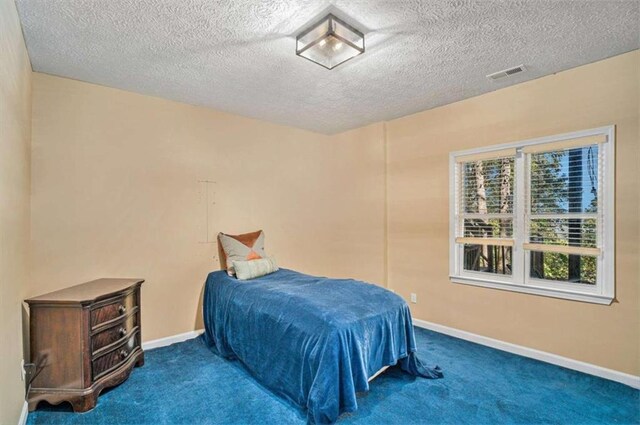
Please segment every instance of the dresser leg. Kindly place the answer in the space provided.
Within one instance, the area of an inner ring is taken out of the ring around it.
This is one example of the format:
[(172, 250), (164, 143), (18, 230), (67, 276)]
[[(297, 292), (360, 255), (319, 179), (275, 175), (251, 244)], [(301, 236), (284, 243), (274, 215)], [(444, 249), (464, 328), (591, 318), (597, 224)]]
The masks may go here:
[(94, 393), (88, 395), (70, 400), (74, 413), (79, 413), (86, 412), (95, 408), (97, 400), (97, 395)]
[(135, 367), (140, 367), (144, 365), (144, 353), (141, 353), (138, 357), (138, 358), (135, 363)]
[(34, 400), (36, 401), (29, 400), (28, 403), (28, 411), (31, 412), (35, 411), (40, 400)]

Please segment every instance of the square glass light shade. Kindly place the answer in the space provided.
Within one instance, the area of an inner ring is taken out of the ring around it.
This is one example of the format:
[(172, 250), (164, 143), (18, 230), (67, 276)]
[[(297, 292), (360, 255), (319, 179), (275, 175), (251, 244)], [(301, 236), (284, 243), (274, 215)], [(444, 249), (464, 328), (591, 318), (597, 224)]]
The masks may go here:
[(360, 54), (365, 52), (364, 36), (361, 32), (330, 14), (296, 37), (296, 54), (312, 61), (328, 69), (331, 69)]

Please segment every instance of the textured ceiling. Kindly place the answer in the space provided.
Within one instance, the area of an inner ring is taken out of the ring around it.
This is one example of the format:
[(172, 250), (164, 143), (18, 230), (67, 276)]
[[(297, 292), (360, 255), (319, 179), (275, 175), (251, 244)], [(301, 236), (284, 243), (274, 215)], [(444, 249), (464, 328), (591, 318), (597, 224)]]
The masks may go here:
[[(328, 1), (288, 0), (17, 0), (33, 70), (212, 108), (323, 133), (333, 133), (435, 107), (639, 48), (640, 44), (640, 1), (486, 0), (479, 1), (361, 0)], [(295, 55), (295, 33), (328, 10), (347, 16), (366, 33), (366, 53), (330, 71)], [(484, 75), (523, 63), (528, 72), (500, 82), (490, 82)]]

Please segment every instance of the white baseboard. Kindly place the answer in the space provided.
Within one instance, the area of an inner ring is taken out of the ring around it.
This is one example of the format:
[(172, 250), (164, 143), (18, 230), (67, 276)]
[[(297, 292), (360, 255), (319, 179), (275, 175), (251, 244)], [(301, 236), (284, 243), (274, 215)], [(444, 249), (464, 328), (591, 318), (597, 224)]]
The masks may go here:
[(502, 341), (438, 324), (417, 319), (413, 319), (414, 325), (423, 328), (458, 338), (497, 349), (530, 358), (560, 366), (621, 383), (635, 388), (640, 389), (640, 377), (569, 358), (546, 352)]
[(205, 329), (201, 329), (171, 336), (149, 341), (142, 343), (142, 349), (147, 350), (167, 346), (176, 343), (185, 341), (197, 337), (203, 333)]
[(28, 416), (28, 403), (25, 401), (22, 408), (21, 414), (18, 421), (18, 425), (26, 425)]

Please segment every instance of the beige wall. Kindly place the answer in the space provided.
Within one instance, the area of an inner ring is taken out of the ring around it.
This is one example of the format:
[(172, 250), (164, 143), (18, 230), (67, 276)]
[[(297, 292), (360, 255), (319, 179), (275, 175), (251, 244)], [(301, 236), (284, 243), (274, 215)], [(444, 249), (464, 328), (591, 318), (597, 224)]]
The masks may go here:
[(24, 385), (20, 379), (20, 363), (23, 351), (21, 302), (27, 292), (28, 278), (29, 214), (31, 106), (31, 67), (22, 36), (21, 28), (13, 0), (0, 0), (0, 360), (0, 424), (17, 423), (24, 401)]
[[(387, 123), (388, 175), (388, 285), (407, 298), (412, 291), (418, 294), (418, 304), (412, 305), (414, 317), (633, 374), (640, 375), (640, 254), (639, 201), (640, 189), (639, 128), (640, 53), (637, 51), (400, 119)], [(611, 307), (449, 283), (448, 278), (448, 245), (449, 199), (448, 152), (603, 126), (616, 124), (616, 300)]]
[(33, 93), (32, 255), (34, 295), (104, 276), (127, 276), (147, 278), (143, 288), (143, 340), (148, 340), (202, 328), (199, 299), (207, 273), (218, 268), (216, 245), (207, 242), (207, 214), (198, 180), (215, 181), (210, 193), (209, 232), (212, 240), (218, 231), (233, 233), (265, 229), (267, 251), (281, 266), (313, 274), (355, 277), (383, 284), (384, 274), (384, 149), (381, 124), (330, 137), (210, 110), (56, 77), (35, 73)]

